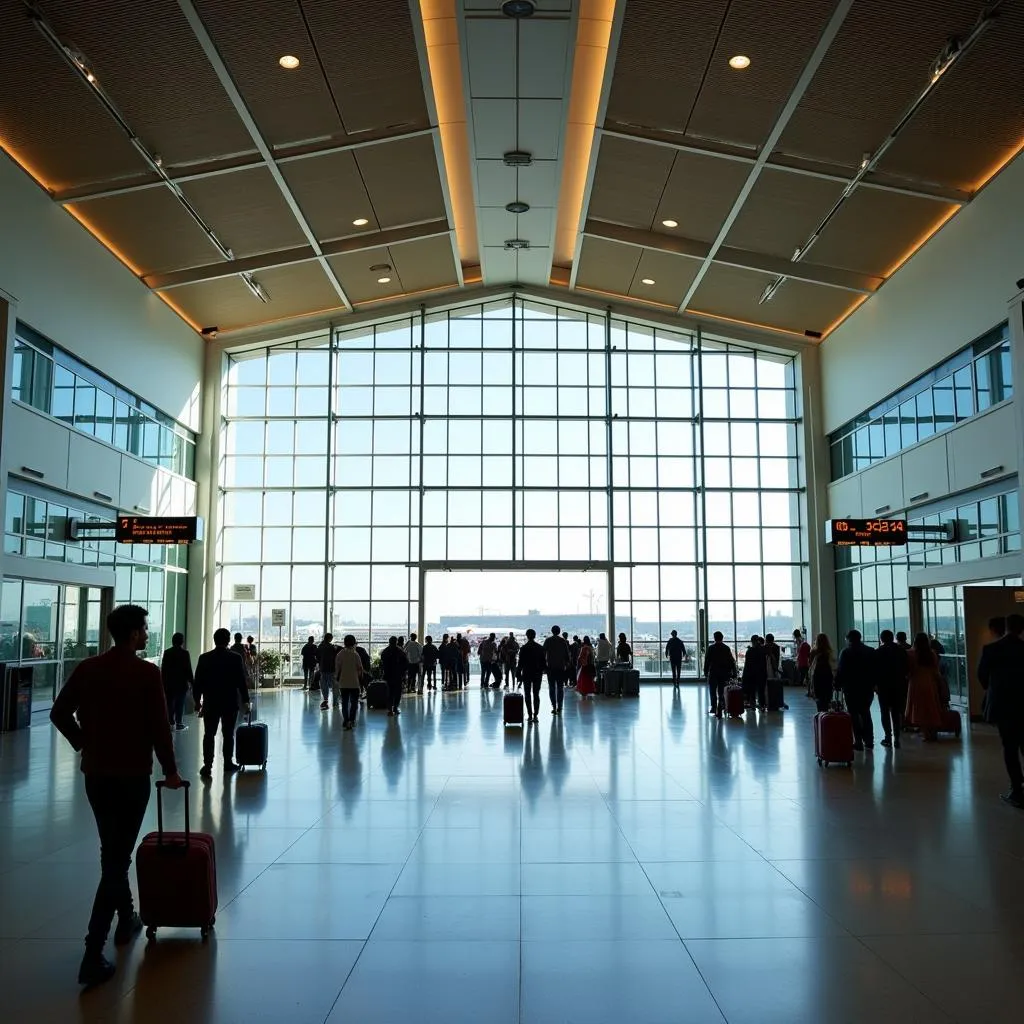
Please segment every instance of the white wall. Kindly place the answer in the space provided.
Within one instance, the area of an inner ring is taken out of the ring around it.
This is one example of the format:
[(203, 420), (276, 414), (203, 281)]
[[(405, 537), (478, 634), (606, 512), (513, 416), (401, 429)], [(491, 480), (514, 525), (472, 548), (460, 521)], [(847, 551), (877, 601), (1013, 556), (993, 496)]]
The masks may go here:
[(1024, 276), (1024, 153), (1016, 158), (979, 196), (957, 214), (871, 298), (822, 344), (822, 383), (825, 432), (831, 432), (1007, 318), (1007, 302), (1017, 293), (1015, 282)]
[(0, 151), (0, 288), (16, 301), (18, 318), (166, 413), (198, 430), (200, 408), (198, 390), (203, 371), (203, 340), (22, 171)]

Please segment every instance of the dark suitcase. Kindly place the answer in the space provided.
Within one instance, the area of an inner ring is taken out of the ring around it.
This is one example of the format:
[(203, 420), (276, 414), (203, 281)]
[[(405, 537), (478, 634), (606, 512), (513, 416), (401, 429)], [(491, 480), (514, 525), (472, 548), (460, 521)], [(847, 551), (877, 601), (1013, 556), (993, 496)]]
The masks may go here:
[(165, 832), (163, 828), (162, 793), (166, 783), (157, 781), (158, 830), (143, 839), (136, 853), (136, 868), (139, 898), (139, 911), (149, 939), (154, 939), (158, 927), (198, 927), (204, 939), (214, 924), (218, 904), (214, 837), (205, 833), (191, 832), (189, 822), (189, 782), (183, 782), (185, 801), (185, 832)]
[(605, 682), (605, 694), (609, 697), (622, 697), (623, 677), (624, 670), (616, 667), (610, 667), (605, 670), (604, 676)]
[(848, 766), (852, 764), (854, 754), (852, 720), (847, 711), (818, 712), (814, 717), (815, 754), (819, 766), (836, 763)]
[(941, 711), (941, 719), (938, 731), (943, 732), (951, 732), (958, 738), (962, 735), (962, 721), (960, 712), (955, 709), (948, 708)]
[(524, 697), (522, 693), (516, 692), (511, 692), (504, 695), (503, 702), (503, 720), (505, 726), (516, 725), (524, 725)]
[(384, 709), (390, 707), (390, 693), (388, 685), (384, 680), (374, 680), (367, 685), (366, 698), (367, 709)]
[(259, 767), (264, 770), (266, 769), (268, 750), (268, 731), (265, 723), (252, 721), (252, 715), (250, 711), (247, 723), (237, 726), (235, 736), (235, 760), (242, 767)]
[(736, 718), (741, 717), (745, 712), (743, 687), (735, 684), (732, 684), (725, 687), (725, 692), (726, 711), (729, 717)]
[(782, 677), (767, 680), (767, 705), (769, 711), (779, 711), (784, 709), (788, 710), (788, 706), (785, 702), (784, 689), (784, 681)]
[(638, 697), (640, 685), (640, 674), (638, 670), (634, 669), (624, 669), (622, 672), (622, 696), (629, 697)]

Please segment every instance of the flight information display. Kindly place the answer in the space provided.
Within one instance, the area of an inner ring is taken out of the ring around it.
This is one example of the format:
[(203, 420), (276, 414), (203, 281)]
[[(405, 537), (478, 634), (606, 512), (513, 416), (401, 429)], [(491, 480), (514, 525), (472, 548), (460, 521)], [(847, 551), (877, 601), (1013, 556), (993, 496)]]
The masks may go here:
[(117, 543), (161, 544), (167, 545), (189, 544), (202, 539), (201, 520), (197, 517), (147, 517), (119, 516), (116, 525), (116, 539)]
[(892, 546), (901, 546), (907, 544), (907, 522), (902, 519), (831, 519), (826, 524), (826, 541), (834, 546), (862, 546), (869, 547)]

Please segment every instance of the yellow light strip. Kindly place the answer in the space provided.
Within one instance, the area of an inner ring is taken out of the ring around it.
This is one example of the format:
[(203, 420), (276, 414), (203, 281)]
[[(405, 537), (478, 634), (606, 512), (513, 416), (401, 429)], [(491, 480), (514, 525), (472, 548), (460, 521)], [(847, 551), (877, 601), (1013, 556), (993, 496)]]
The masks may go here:
[(853, 302), (851, 306), (823, 331), (822, 337), (822, 341), (826, 340), (830, 334), (845, 322), (870, 296), (866, 295), (861, 295)]
[(915, 241), (909, 249), (887, 270), (883, 273), (882, 277), (887, 280), (911, 258), (962, 208), (958, 206), (953, 206), (948, 209), (937, 222)]
[(1024, 139), (1020, 144), (1007, 156), (993, 167), (990, 171), (985, 174), (973, 188), (972, 193), (976, 193), (984, 187), (1011, 162), (1024, 151)]
[(801, 332), (769, 325), (702, 311), (688, 306), (683, 314), (703, 318), (709, 318), (714, 320), (727, 322), (746, 327), (796, 337), (804, 341), (808, 340), (805, 334)]
[[(553, 262), (557, 266), (570, 266), (573, 260), (580, 228), (587, 181), (608, 57), (609, 44), (615, 10), (615, 0), (581, 0), (578, 21), (566, 133), (563, 142), (563, 158)], [(559, 284), (564, 279), (552, 274), (551, 284)]]
[(479, 250), (466, 109), (464, 97), (455, 0), (420, 0), (420, 10), (423, 23), (431, 85), (433, 90), (459, 254), (462, 264), (479, 264)]

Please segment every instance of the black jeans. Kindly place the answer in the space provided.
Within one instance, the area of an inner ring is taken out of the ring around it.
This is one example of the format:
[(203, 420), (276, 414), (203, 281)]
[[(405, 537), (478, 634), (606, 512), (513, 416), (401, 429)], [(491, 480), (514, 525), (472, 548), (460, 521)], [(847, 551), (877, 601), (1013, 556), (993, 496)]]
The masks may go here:
[(149, 776), (107, 777), (86, 775), (86, 793), (95, 817), (101, 846), (101, 877), (95, 896), (86, 939), (86, 948), (92, 952), (100, 952), (104, 946), (115, 912), (126, 918), (135, 911), (128, 876), (128, 872), (150, 796), (151, 781)]
[(1012, 791), (1019, 795), (1024, 795), (1024, 770), (1021, 765), (1021, 756), (1024, 752), (1024, 722), (1014, 721), (1009, 722), (1003, 721), (998, 724), (999, 735), (1003, 746), (1004, 761), (1010, 780)]
[(528, 715), (533, 715), (539, 713), (540, 705), (540, 695), (542, 680), (541, 674), (534, 676), (524, 676), (522, 680), (526, 707)]
[(182, 723), (182, 718), (184, 710), (186, 691), (182, 690), (177, 692), (173, 691), (166, 692), (168, 709), (168, 715), (170, 723), (175, 726), (180, 726)]
[(713, 713), (725, 712), (725, 699), (724, 690), (729, 681), (727, 678), (716, 678), (710, 675), (707, 680), (709, 694), (710, 708)]
[(355, 722), (358, 711), (360, 690), (353, 688), (343, 688), (340, 690), (341, 700), (341, 706), (344, 722)]
[(232, 763), (234, 750), (234, 732), (238, 714), (237, 707), (229, 710), (214, 709), (210, 710), (204, 710), (204, 732), (203, 743), (204, 765), (211, 768), (214, 758), (216, 733), (219, 725), (222, 735), (222, 750), (225, 763)]
[(421, 688), (420, 675), (420, 662), (414, 664), (410, 664), (407, 671), (408, 675), (408, 692), (414, 692)]
[(304, 667), (304, 689), (311, 690), (315, 688), (315, 682), (316, 666), (311, 666), (309, 667)]
[(398, 709), (401, 699), (404, 681), (401, 677), (394, 680), (388, 680), (389, 696), (389, 710), (394, 711)]
[(549, 694), (553, 708), (561, 710), (563, 705), (564, 693), (567, 670), (549, 669), (547, 673), (548, 677)]
[(848, 710), (851, 715), (855, 746), (860, 744), (869, 745), (874, 743), (873, 724), (871, 713), (872, 697), (863, 698), (859, 696), (847, 697)]
[(679, 682), (681, 676), (682, 660), (678, 660), (672, 659), (670, 662), (671, 671), (673, 682)]
[(905, 688), (901, 691), (897, 690), (891, 691), (880, 688), (878, 695), (882, 726), (885, 738), (899, 740), (902, 731), (906, 705), (907, 693)]

